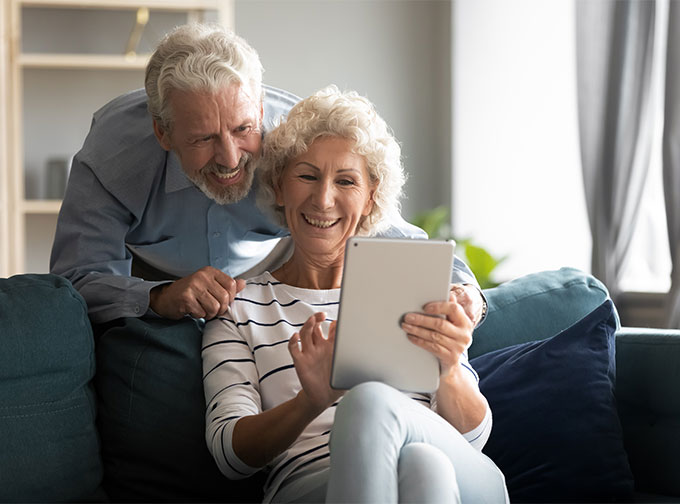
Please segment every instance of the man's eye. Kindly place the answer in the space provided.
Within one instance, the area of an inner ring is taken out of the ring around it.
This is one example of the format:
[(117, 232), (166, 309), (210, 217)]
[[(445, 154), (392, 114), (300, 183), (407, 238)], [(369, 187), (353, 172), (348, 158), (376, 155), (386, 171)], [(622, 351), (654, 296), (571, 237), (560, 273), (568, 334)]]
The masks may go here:
[(251, 126), (243, 125), (245, 126), (240, 126), (235, 129), (235, 134), (236, 134), (241, 136), (249, 134), (252, 129)]

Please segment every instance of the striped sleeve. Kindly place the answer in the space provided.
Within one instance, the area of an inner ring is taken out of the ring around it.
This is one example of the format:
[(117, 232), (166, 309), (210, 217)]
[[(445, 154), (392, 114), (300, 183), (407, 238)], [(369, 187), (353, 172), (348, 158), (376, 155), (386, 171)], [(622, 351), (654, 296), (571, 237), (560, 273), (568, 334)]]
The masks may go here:
[(490, 436), (492, 424), (492, 414), (490, 408), (487, 406), (485, 417), (479, 425), (469, 432), (463, 433), (463, 437), (476, 449), (480, 451), (482, 450)]
[(253, 355), (246, 341), (229, 318), (225, 317), (208, 322), (204, 330), (202, 351), (203, 365), (203, 378), (206, 403), (206, 440), (208, 448), (222, 473), (230, 479), (242, 479), (260, 470), (249, 466), (240, 460), (234, 452), (232, 446), (232, 435), (235, 424), (241, 417), (260, 413), (262, 409), (258, 381), (258, 374)]

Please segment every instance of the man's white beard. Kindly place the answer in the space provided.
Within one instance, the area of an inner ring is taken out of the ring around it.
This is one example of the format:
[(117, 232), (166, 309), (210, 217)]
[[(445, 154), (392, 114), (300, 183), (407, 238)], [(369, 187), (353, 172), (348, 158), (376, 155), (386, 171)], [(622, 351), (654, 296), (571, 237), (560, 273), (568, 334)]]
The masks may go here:
[(251, 154), (243, 154), (239, 162), (238, 168), (243, 171), (240, 182), (236, 184), (223, 187), (219, 187), (209, 182), (208, 176), (212, 173), (226, 173), (232, 171), (223, 166), (216, 163), (210, 163), (205, 166), (195, 175), (187, 175), (190, 180), (209, 198), (222, 205), (235, 203), (246, 197), (250, 190), (254, 179), (255, 163)]

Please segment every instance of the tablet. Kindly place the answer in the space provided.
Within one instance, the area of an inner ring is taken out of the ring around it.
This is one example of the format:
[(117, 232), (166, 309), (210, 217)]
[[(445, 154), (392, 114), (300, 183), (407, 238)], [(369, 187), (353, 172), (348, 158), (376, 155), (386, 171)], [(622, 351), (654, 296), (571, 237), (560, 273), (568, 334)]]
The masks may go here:
[(448, 300), (455, 242), (449, 241), (353, 237), (347, 241), (331, 375), (331, 388), (347, 389), (365, 381), (381, 381), (403, 391), (430, 392), (437, 390), (439, 378), (439, 363), (435, 356), (410, 342), (400, 325), (404, 314), (408, 312), (420, 312), (425, 304), (432, 301)]

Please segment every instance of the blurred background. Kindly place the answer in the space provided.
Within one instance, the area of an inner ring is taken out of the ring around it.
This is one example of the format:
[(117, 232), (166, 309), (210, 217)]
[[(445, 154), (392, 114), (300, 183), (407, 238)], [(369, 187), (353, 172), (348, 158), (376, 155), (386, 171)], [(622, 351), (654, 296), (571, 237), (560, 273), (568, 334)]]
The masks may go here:
[[(468, 240), (497, 261), (490, 278), (496, 283), (541, 270), (570, 266), (595, 274), (612, 290), (626, 324), (664, 326), (672, 312), (671, 261), (662, 172), (666, 69), (669, 13), (675, 0), (385, 0), (196, 0), (204, 19), (229, 24), (258, 51), (265, 68), (265, 83), (305, 96), (331, 83), (367, 96), (390, 125), (401, 144), (408, 180), (402, 214), (407, 220), (422, 222), (437, 215), (434, 234)], [(92, 113), (113, 97), (143, 85), (143, 61), (161, 36), (173, 26), (195, 18), (187, 1), (2, 0), (3, 52), (0, 60), (6, 122), (0, 136), (6, 147), (0, 193), (0, 242), (0, 271), (46, 272), (65, 171), (88, 131)], [(104, 63), (106, 55), (119, 59), (127, 52), (127, 63)], [(93, 56), (91, 60), (67, 60), (73, 54)], [(140, 22), (138, 6), (152, 7)]]

